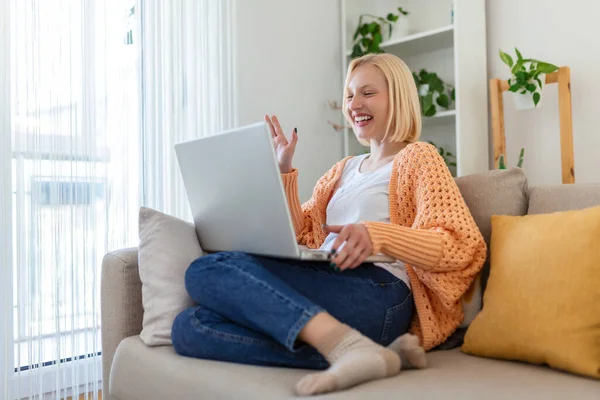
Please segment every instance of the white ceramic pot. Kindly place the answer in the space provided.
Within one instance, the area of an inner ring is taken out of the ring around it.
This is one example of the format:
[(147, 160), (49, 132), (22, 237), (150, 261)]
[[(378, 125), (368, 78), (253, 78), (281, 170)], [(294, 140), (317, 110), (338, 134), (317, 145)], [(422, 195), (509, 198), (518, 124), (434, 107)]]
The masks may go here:
[[(533, 93), (529, 92), (525, 94), (518, 93), (512, 93), (516, 109), (520, 111), (530, 110), (541, 107), (543, 99), (543, 93), (542, 95), (543, 87), (541, 89), (534, 80), (533, 84), (534, 82), (538, 86), (536, 92), (540, 94), (540, 100), (536, 106), (533, 100)], [(540, 73), (539, 78), (542, 83), (545, 84), (545, 75)]]

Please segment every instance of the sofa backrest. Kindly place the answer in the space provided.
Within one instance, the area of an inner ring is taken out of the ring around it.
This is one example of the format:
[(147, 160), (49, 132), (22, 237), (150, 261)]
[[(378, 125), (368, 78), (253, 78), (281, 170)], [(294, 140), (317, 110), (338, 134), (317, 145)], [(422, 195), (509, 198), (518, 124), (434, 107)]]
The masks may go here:
[(522, 169), (514, 167), (506, 170), (492, 170), (482, 173), (454, 178), (462, 195), (484, 237), (486, 243), (489, 247), (491, 232), (491, 215), (512, 215), (517, 216), (526, 214), (528, 206), (528, 184), (526, 176)]
[[(491, 236), (491, 215), (505, 215), (520, 216), (528, 214), (536, 214), (579, 209), (600, 205), (600, 184), (564, 184), (537, 186), (530, 186), (524, 172), (521, 168), (514, 167), (504, 170), (492, 170), (481, 173), (455, 178), (457, 184), (465, 201), (471, 212), (488, 246), (488, 256)], [(489, 274), (489, 257), (482, 271), (481, 280), (481, 286), (484, 291)]]
[(600, 184), (577, 184), (552, 185), (533, 187), (529, 188), (529, 201), (528, 214), (538, 214), (572, 210), (581, 209), (600, 205)]
[(456, 183), (480, 230), (488, 247), (488, 256), (481, 272), (481, 293), (485, 290), (489, 273), (489, 260), (491, 229), (491, 215), (504, 215), (521, 216), (527, 214), (528, 202), (528, 182), (524, 172), (521, 168), (513, 167), (505, 170), (492, 170), (480, 173), (455, 178)]

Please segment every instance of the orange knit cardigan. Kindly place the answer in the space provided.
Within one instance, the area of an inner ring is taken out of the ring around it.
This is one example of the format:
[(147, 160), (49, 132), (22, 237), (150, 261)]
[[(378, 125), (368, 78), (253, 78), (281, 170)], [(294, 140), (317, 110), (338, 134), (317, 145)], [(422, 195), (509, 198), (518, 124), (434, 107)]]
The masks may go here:
[[(417, 142), (408, 145), (398, 153), (394, 160), (389, 185), (389, 205), (390, 223), (361, 221), (367, 227), (373, 246), (373, 254), (384, 253), (404, 262), (410, 280), (416, 308), (410, 331), (418, 336), (423, 347), (428, 350), (444, 342), (462, 322), (464, 316), (461, 299), (481, 269), (486, 258), (486, 244), (448, 168), (434, 146), (423, 142)], [(282, 177), (298, 242), (310, 248), (319, 248), (327, 236), (321, 225), (326, 222), (326, 209), (343, 171), (345, 163), (352, 157), (347, 157), (334, 165), (317, 183), (310, 200), (300, 206), (296, 169)]]

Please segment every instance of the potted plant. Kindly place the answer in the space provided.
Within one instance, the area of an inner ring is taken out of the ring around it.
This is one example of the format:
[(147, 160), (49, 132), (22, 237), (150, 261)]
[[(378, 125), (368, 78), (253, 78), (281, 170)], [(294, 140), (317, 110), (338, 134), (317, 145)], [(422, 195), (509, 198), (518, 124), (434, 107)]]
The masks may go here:
[(413, 77), (415, 81), (419, 94), (423, 115), (427, 117), (434, 116), (437, 112), (437, 108), (438, 106), (447, 110), (450, 109), (451, 102), (455, 102), (455, 90), (453, 86), (445, 83), (435, 72), (429, 72), (425, 69), (421, 69), (418, 74), (413, 71)]
[(524, 59), (519, 50), (515, 47), (517, 61), (513, 62), (513, 57), (506, 53), (499, 51), (501, 60), (510, 67), (511, 76), (508, 80), (509, 86), (509, 91), (514, 93), (515, 106), (519, 110), (535, 109), (540, 103), (543, 86), (543, 82), (545, 82), (545, 75), (557, 71), (558, 67), (552, 64), (534, 59)]
[[(393, 28), (393, 24), (397, 22), (401, 15), (405, 16), (410, 14), (401, 7), (398, 7), (399, 14), (389, 13), (385, 18), (376, 16), (371, 14), (364, 14), (360, 15), (357, 27), (353, 37), (353, 41), (351, 58), (356, 58), (369, 53), (383, 53), (384, 51), (378, 47), (383, 40), (383, 30), (387, 25), (388, 39), (392, 37)], [(363, 23), (363, 18), (369, 20)]]
[[(521, 148), (521, 149), (518, 160), (517, 165), (518, 168), (522, 168), (523, 163), (524, 159), (524, 148)], [(507, 169), (505, 162), (505, 158), (504, 154), (501, 154), (499, 158), (499, 162), (498, 169)]]

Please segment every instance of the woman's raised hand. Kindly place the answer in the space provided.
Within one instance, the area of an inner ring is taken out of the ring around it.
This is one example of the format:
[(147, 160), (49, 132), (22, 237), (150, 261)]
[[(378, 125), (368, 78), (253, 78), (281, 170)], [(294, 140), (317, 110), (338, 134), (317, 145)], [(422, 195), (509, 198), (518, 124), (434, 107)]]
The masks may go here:
[(298, 139), (296, 127), (291, 134), (291, 140), (288, 141), (284, 133), (276, 116), (269, 117), (269, 115), (265, 115), (264, 118), (268, 124), (274, 141), (278, 164), (281, 173), (290, 173), (292, 170), (292, 161)]

